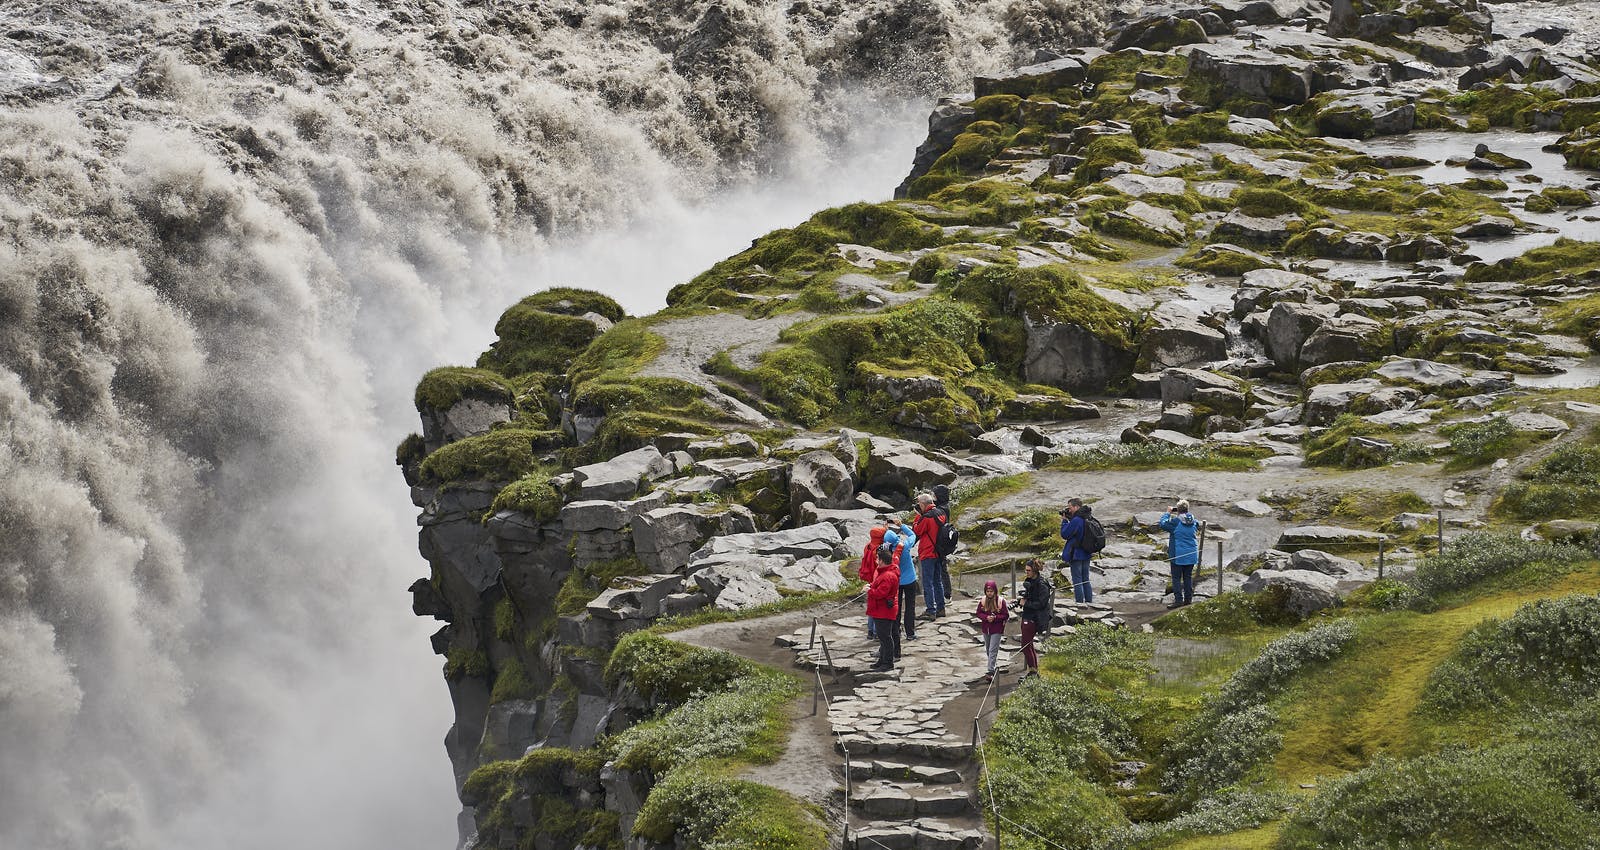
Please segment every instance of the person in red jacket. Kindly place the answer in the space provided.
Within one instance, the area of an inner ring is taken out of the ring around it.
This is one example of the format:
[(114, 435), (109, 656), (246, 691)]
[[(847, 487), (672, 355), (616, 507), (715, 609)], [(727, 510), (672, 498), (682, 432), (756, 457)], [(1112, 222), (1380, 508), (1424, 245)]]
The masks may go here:
[(918, 575), (923, 584), (925, 611), (923, 619), (931, 621), (944, 616), (945, 602), (952, 596), (944, 583), (948, 573), (944, 558), (939, 555), (937, 549), (940, 528), (948, 521), (948, 514), (936, 505), (932, 494), (924, 493), (917, 496), (916, 518), (912, 526), (917, 541)]
[[(864, 549), (858, 572), (858, 576), (861, 581), (870, 585), (876, 572), (877, 562), (877, 550), (882, 546), (885, 533), (887, 528), (881, 524), (869, 530), (869, 540)], [(875, 624), (869, 614), (867, 633), (869, 639), (877, 637)]]
[(893, 669), (896, 656), (897, 621), (899, 612), (900, 578), (897, 565), (899, 557), (895, 547), (885, 543), (878, 549), (876, 570), (867, 594), (867, 604), (868, 616), (873, 620), (879, 644), (878, 662), (870, 669), (876, 672), (886, 672)]

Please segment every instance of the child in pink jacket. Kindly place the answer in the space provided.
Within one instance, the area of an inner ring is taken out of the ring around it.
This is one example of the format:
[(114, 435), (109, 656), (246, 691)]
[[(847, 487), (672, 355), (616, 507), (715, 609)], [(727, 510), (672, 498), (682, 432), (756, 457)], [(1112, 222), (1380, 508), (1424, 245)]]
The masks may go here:
[(987, 673), (983, 680), (987, 683), (992, 682), (996, 671), (998, 655), (1006, 625), (1010, 617), (1006, 601), (999, 595), (997, 583), (991, 580), (985, 583), (984, 596), (977, 609), (976, 615), (980, 622), (987, 654)]

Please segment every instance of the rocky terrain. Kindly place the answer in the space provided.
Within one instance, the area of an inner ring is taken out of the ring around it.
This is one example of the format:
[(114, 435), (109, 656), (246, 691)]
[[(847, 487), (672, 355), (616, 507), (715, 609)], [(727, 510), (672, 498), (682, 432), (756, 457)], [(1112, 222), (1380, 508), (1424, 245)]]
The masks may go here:
[[(1445, 759), (1421, 743), (1312, 753), (1298, 673), (1399, 658), (1359, 623), (1382, 621), (1429, 636), (1428, 663), (1392, 682), (1396, 724), (1450, 687), (1427, 678), (1471, 628), (1556, 592), (1599, 590), (1590, 558), (1600, 466), (1600, 74), (1594, 29), (1574, 4), (1417, 0), (1216, 0), (1146, 9), (1113, 25), (1102, 47), (1061, 48), (940, 102), (897, 200), (836, 208), (766, 237), (673, 290), (662, 313), (631, 318), (607, 295), (574, 289), (540, 291), (507, 310), (476, 366), (436, 368), (416, 388), (423, 429), (399, 447), (432, 573), (412, 586), (415, 612), (446, 622), (434, 638), (457, 713), (447, 742), (478, 847), (819, 846), (848, 830), (856, 847), (975, 847), (1010, 829), (1003, 846), (1327, 846), (1319, 778), (1350, 774), (1327, 793), (1351, 795), (1378, 754)], [(1019, 559), (1056, 550), (1055, 507), (1070, 494), (1088, 497), (1113, 538), (1095, 567), (1100, 606), (1059, 604), (1048, 673), (1081, 679), (999, 689), (1007, 709), (985, 710), (971, 625), (940, 622), (895, 680), (866, 675), (853, 563), (872, 521), (936, 484), (952, 485), (963, 539), (957, 569), (1005, 579)], [(1158, 512), (1185, 497), (1208, 522), (1198, 586), (1209, 601), (1149, 625), (1164, 596), (1166, 564)], [(749, 765), (776, 760), (788, 723), (835, 746), (807, 748), (812, 770), (836, 771), (837, 793), (792, 788)], [(1195, 735), (1248, 749), (1222, 768), (1142, 723), (1184, 706), (1224, 724)], [(1048, 701), (1112, 710), (1096, 728), (1052, 728), (1061, 762), (1016, 738), (1026, 717), (1051, 718)], [(1582, 800), (1544, 846), (1563, 846), (1595, 812)], [(1048, 782), (1065, 816), (1005, 789)], [(1474, 584), (1514, 568), (1549, 563), (1524, 586)], [(827, 729), (795, 717), (828, 689)], [(752, 814), (718, 826), (692, 812), (721, 806)], [(771, 664), (806, 671), (779, 688)], [(710, 741), (682, 744), (677, 728), (695, 728)], [(729, 634), (690, 627), (740, 620)]]

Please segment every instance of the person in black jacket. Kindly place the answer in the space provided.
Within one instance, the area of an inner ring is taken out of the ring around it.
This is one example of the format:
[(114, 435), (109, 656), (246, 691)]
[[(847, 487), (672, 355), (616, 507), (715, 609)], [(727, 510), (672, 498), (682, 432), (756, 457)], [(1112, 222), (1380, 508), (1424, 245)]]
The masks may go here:
[(1022, 653), (1024, 657), (1026, 668), (1021, 678), (1038, 675), (1037, 653), (1034, 643), (1035, 635), (1046, 630), (1053, 615), (1050, 603), (1050, 589), (1043, 575), (1043, 564), (1037, 557), (1027, 562), (1020, 601)]

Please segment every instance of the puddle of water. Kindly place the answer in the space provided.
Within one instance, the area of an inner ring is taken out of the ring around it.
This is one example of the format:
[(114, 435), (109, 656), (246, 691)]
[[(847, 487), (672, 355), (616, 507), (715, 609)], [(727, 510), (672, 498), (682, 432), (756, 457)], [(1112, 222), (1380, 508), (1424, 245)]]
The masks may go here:
[[(1412, 174), (1431, 185), (1460, 182), (1472, 177), (1498, 177), (1513, 186), (1519, 174), (1537, 174), (1544, 182), (1533, 186), (1584, 186), (1600, 178), (1600, 171), (1569, 168), (1562, 154), (1541, 150), (1562, 134), (1552, 132), (1475, 134), (1447, 131), (1421, 131), (1399, 136), (1378, 137), (1360, 143), (1360, 150), (1368, 155), (1402, 154), (1422, 157), (1433, 161), (1432, 165), (1417, 168), (1391, 169), (1392, 174)], [(1459, 166), (1447, 166), (1444, 161), (1452, 157), (1470, 157), (1479, 143), (1487, 144), (1492, 150), (1530, 162), (1532, 168), (1498, 172), (1473, 172)]]
[(1207, 660), (1234, 652), (1242, 646), (1242, 642), (1234, 639), (1224, 638), (1202, 641), (1183, 638), (1162, 638), (1157, 640), (1151, 661), (1153, 669), (1150, 679), (1154, 683), (1194, 682), (1202, 677)]
[(1552, 389), (1565, 389), (1584, 388), (1600, 386), (1600, 356), (1593, 356), (1585, 359), (1557, 359), (1556, 362), (1566, 368), (1567, 372), (1551, 375), (1513, 375), (1513, 380), (1516, 385), (1529, 388)]

